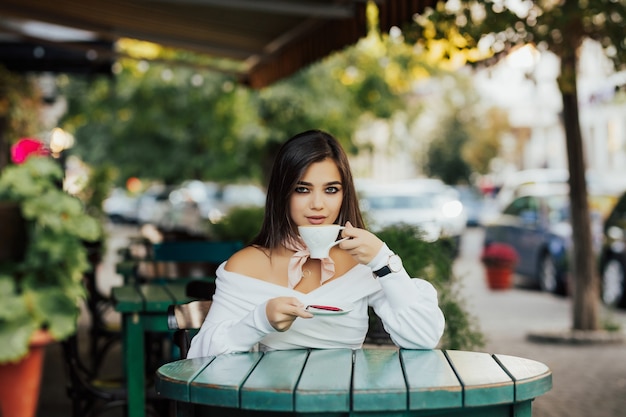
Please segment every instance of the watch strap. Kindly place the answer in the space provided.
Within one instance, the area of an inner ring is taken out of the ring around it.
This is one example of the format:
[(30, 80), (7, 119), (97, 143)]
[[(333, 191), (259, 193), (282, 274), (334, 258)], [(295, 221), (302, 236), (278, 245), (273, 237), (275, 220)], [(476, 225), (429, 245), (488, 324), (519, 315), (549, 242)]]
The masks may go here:
[(391, 273), (392, 272), (389, 266), (387, 265), (385, 265), (385, 266), (373, 272), (379, 278), (387, 275)]

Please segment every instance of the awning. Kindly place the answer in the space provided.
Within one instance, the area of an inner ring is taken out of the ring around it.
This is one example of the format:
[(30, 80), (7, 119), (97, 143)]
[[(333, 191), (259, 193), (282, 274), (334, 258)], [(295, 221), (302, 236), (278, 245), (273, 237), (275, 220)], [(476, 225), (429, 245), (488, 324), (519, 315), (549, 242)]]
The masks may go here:
[[(234, 71), (241, 82), (256, 88), (261, 88), (292, 74), (301, 68), (349, 45), (367, 34), (366, 0), (363, 0), (151, 0), (1, 0), (0, 5), (0, 63), (21, 70), (83, 72), (100, 72), (109, 70), (116, 57), (112, 45), (120, 38), (134, 38), (232, 60), (237, 63)], [(378, 0), (380, 30), (386, 32), (393, 26), (401, 27), (410, 22), (414, 14), (434, 4), (434, 0)], [(73, 35), (59, 36), (60, 31), (57, 26), (41, 26), (42, 22), (76, 30)]]

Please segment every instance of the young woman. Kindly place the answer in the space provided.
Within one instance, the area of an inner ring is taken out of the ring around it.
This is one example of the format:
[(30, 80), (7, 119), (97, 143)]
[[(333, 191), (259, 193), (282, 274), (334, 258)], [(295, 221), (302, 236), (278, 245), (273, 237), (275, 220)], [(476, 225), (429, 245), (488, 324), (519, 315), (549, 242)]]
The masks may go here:
[[(365, 229), (347, 157), (337, 140), (326, 132), (311, 130), (294, 136), (283, 145), (276, 156), (268, 187), (264, 221), (260, 232), (251, 244), (235, 254), (218, 268), (215, 293), (212, 306), (199, 333), (193, 338), (188, 358), (252, 350), (257, 347), (263, 350), (276, 350), (306, 348), (361, 348), (368, 329), (368, 306), (373, 307), (395, 344), (403, 348), (428, 349), (436, 347), (444, 330), (444, 317), (438, 305), (436, 290), (426, 280), (410, 278), (402, 266), (401, 260), (377, 237)], [(298, 225), (346, 225), (340, 236), (348, 239), (331, 248), (329, 258), (312, 260), (298, 233)], [(314, 315), (306, 307), (311, 304), (350, 306), (350, 311), (337, 315)]]

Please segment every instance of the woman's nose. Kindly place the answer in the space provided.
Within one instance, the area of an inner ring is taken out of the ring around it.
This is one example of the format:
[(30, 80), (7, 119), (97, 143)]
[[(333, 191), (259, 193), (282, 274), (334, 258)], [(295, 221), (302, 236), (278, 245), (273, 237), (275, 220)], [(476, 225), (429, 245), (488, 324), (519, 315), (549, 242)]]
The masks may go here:
[(319, 209), (323, 208), (324, 205), (323, 200), (323, 194), (315, 192), (311, 194), (311, 199), (310, 204), (312, 209)]

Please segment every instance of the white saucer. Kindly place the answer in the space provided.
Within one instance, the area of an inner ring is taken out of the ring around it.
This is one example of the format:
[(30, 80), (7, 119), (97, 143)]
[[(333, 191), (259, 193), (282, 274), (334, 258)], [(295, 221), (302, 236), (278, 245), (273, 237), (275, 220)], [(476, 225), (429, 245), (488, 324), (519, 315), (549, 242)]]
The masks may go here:
[(338, 310), (329, 310), (325, 309), (315, 308), (316, 304), (307, 306), (306, 310), (311, 313), (315, 315), (341, 315), (346, 314), (353, 310), (353, 305), (349, 304), (333, 305), (326, 305), (324, 306), (340, 309)]

